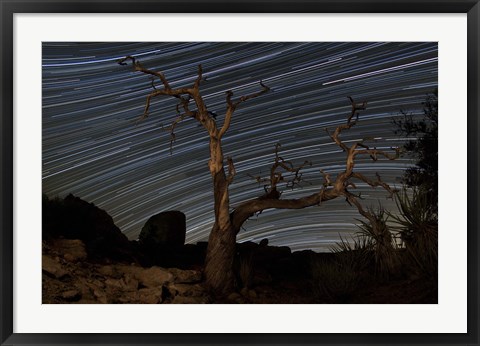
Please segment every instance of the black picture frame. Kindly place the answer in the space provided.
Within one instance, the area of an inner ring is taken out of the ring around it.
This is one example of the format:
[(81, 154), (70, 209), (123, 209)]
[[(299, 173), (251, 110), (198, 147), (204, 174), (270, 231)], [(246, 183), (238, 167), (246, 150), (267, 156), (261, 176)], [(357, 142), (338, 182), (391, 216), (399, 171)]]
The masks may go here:
[[(0, 188), (1, 196), (0, 218), (1, 222), (1, 345), (8, 345), (108, 345), (194, 345), (201, 344), (224, 345), (310, 345), (323, 344), (386, 345), (390, 344), (413, 345), (478, 345), (479, 313), (479, 263), (478, 250), (480, 246), (478, 234), (479, 227), (478, 198), (480, 194), (479, 175), (480, 132), (479, 119), (479, 96), (480, 8), (479, 0), (393, 0), (328, 0), (272, 1), (264, 0), (222, 1), (214, 0), (198, 1), (126, 0), (113, 2), (108, 0), (42, 0), (38, 1), (16, 0), (0, 0), (1, 22), (1, 76), (0, 80), (1, 128)], [(322, 13), (467, 13), (468, 69), (468, 108), (467, 152), (468, 158), (468, 258), (468, 332), (464, 334), (432, 334), (428, 333), (412, 334), (265, 334), (127, 334), (22, 334), (13, 332), (13, 296), (13, 200), (13, 160), (14, 156), (13, 139), (13, 17), (15, 13), (133, 13)]]

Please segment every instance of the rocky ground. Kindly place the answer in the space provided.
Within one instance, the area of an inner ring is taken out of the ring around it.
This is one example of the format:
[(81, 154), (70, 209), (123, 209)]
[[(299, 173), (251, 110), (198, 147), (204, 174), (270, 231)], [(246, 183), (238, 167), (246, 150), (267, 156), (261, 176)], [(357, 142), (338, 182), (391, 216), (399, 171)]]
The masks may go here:
[(89, 260), (85, 245), (81, 240), (73, 239), (57, 239), (43, 242), (42, 269), (43, 273), (42, 300), (44, 304), (67, 303), (87, 304), (102, 303), (156, 304), (161, 303), (191, 303), (195, 304), (210, 303), (314, 303), (311, 293), (309, 283), (304, 280), (294, 282), (274, 280), (271, 275), (265, 272), (256, 273), (248, 287), (244, 287), (226, 297), (215, 299), (208, 295), (202, 284), (202, 273), (198, 270), (171, 268), (164, 268), (159, 266), (143, 267), (137, 263), (125, 264), (108, 261), (104, 263)]
[[(42, 300), (44, 304), (72, 303), (81, 304), (114, 304), (118, 303), (139, 304), (180, 303), (199, 304), (210, 303), (233, 304), (279, 304), (342, 303), (437, 303), (436, 286), (430, 281), (419, 278), (403, 278), (384, 281), (359, 282), (345, 282), (340, 277), (341, 287), (337, 281), (333, 284), (337, 291), (333, 296), (319, 289), (314, 285), (321, 285), (312, 276), (301, 270), (295, 274), (288, 270), (288, 266), (280, 267), (270, 266), (270, 272), (261, 266), (250, 267), (249, 271), (243, 278), (248, 281), (248, 285), (239, 284), (237, 291), (226, 297), (217, 298), (209, 296), (202, 284), (202, 270), (165, 268), (159, 266), (143, 267), (137, 263), (117, 263), (110, 261), (100, 262), (90, 260), (82, 240), (68, 239), (57, 239), (43, 243), (43, 252), (42, 261), (43, 271)], [(307, 252), (284, 257), (277, 264), (281, 266), (289, 263), (292, 268), (302, 262), (306, 255), (312, 255)], [(271, 259), (266, 261), (271, 264), (275, 262)]]
[[(234, 266), (236, 278), (236, 291), (225, 297), (211, 297), (201, 282), (207, 243), (183, 244), (185, 237), (185, 220), (182, 215), (177, 223), (170, 215), (166, 223), (170, 226), (159, 235), (155, 229), (158, 225), (147, 223), (148, 227), (144, 227), (143, 241), (129, 241), (114, 224), (112, 218), (104, 211), (76, 197), (69, 195), (63, 200), (49, 200), (44, 197), (43, 220), (42, 267), (42, 300), (44, 304), (63, 304), (67, 303), (86, 304), (114, 304), (118, 303), (137, 304), (181, 303), (262, 304), (359, 303), (437, 303), (437, 275), (420, 274), (405, 265), (405, 251), (394, 254), (401, 260), (389, 277), (378, 277), (374, 264), (365, 262), (364, 254), (354, 252), (344, 253), (316, 253), (312, 251), (291, 252), (290, 248), (270, 246), (266, 238), (261, 243), (246, 242), (238, 245)], [(366, 263), (360, 268), (358, 262)], [(373, 258), (372, 254), (367, 254), (367, 258)], [(173, 228), (174, 236), (169, 234)]]
[(42, 301), (47, 304), (52, 303), (107, 303), (111, 304), (120, 303), (142, 304), (175, 303), (208, 303), (209, 299), (201, 283), (201, 272), (193, 270), (168, 269), (156, 266), (144, 268), (135, 263), (129, 264), (105, 264), (88, 262), (84, 244), (81, 240), (59, 239), (48, 243), (44, 242), (42, 261), (43, 270)]

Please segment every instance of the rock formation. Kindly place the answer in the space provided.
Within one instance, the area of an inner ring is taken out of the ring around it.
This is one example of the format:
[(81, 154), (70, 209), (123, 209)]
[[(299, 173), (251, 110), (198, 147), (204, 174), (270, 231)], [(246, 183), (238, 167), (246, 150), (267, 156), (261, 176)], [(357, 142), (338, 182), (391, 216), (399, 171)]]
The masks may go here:
[(139, 241), (141, 245), (154, 247), (167, 246), (179, 247), (184, 245), (186, 234), (186, 219), (185, 214), (179, 211), (167, 211), (156, 214), (150, 217), (141, 230), (139, 237)]
[(98, 260), (110, 260), (128, 262), (137, 261), (133, 253), (132, 244), (114, 223), (112, 218), (108, 213), (94, 205), (70, 194), (63, 199), (49, 199), (44, 196), (42, 208), (42, 236), (44, 240), (56, 239), (60, 238), (81, 240), (84, 243), (86, 251), (90, 258)]

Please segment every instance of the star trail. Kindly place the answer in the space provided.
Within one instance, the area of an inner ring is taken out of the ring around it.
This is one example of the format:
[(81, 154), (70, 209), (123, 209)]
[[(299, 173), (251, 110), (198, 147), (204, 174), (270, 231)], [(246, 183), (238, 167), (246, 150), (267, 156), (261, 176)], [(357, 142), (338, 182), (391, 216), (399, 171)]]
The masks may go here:
[[(225, 91), (232, 90), (235, 98), (260, 90), (260, 79), (272, 89), (269, 93), (243, 103), (234, 113), (231, 126), (223, 139), (224, 155), (233, 157), (237, 174), (230, 188), (231, 207), (261, 195), (265, 189), (250, 176), (266, 176), (275, 157), (275, 143), (281, 143), (280, 155), (297, 166), (307, 160), (313, 163), (304, 169), (302, 187), (284, 190), (281, 198), (296, 198), (319, 190), (323, 182), (321, 168), (333, 176), (344, 168), (345, 153), (333, 143), (324, 128), (333, 129), (345, 121), (351, 109), (348, 95), (359, 101), (368, 101), (367, 110), (362, 112), (357, 125), (341, 134), (346, 143), (369, 137), (376, 148), (386, 150), (402, 144), (405, 139), (395, 135), (391, 119), (402, 111), (422, 115), (422, 102), (438, 85), (438, 44), (434, 42), (152, 42), (145, 43), (124, 42), (44, 42), (42, 49), (42, 189), (49, 197), (73, 194), (106, 210), (113, 218), (116, 225), (131, 239), (136, 239), (143, 225), (150, 216), (162, 211), (179, 209), (187, 216), (187, 243), (206, 241), (213, 223), (213, 188), (207, 164), (209, 159), (208, 134), (195, 120), (187, 118), (176, 127), (176, 139), (170, 152), (170, 134), (166, 129), (176, 117), (176, 99), (160, 96), (152, 100), (149, 118), (136, 123), (143, 113), (146, 97), (153, 87), (161, 88), (161, 83), (153, 84), (149, 77), (115, 61), (128, 55), (134, 56), (148, 69), (163, 72), (173, 88), (190, 86), (197, 78), (197, 65), (202, 64), (205, 79), (200, 88), (209, 110), (217, 114), (217, 123), (221, 125), (226, 108)], [(293, 250), (328, 251), (333, 244), (357, 231), (360, 216), (355, 208), (340, 198), (318, 206), (299, 210), (266, 210), (247, 221), (238, 235), (238, 241), (258, 241), (267, 237), (271, 245), (288, 246)], [(367, 157), (358, 157), (356, 170), (372, 178), (378, 172), (385, 182), (398, 187), (403, 173), (413, 162), (406, 156), (394, 161), (380, 159), (374, 163)], [(356, 192), (361, 192), (364, 206), (380, 206), (394, 210), (395, 203), (388, 199), (386, 191), (358, 183)]]

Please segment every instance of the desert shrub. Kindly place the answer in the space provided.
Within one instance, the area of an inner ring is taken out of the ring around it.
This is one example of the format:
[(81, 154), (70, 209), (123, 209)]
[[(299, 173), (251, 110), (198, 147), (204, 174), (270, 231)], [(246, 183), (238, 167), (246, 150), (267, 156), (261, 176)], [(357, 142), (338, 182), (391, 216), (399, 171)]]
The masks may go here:
[(394, 132), (398, 135), (408, 138), (403, 147), (403, 154), (415, 161), (415, 165), (407, 169), (402, 180), (408, 187), (418, 189), (425, 196), (423, 196), (428, 202), (428, 206), (433, 212), (437, 212), (438, 198), (438, 90), (436, 89), (428, 95), (423, 103), (423, 114), (417, 115), (403, 111), (392, 121), (396, 128)]
[(338, 256), (335, 257), (342, 257), (344, 262), (349, 264), (353, 268), (360, 271), (368, 269), (371, 265), (373, 259), (374, 251), (374, 243), (371, 237), (366, 236), (362, 234), (355, 234), (350, 243), (345, 239), (340, 236), (340, 242), (336, 243), (330, 250)]
[(313, 292), (315, 297), (322, 302), (337, 303), (345, 303), (349, 301), (359, 285), (360, 278), (359, 273), (346, 263), (342, 261), (327, 261), (317, 260), (312, 265), (313, 287)]
[(369, 238), (360, 236), (353, 238), (353, 242), (347, 242), (344, 238), (330, 250), (336, 255), (332, 258), (328, 259), (313, 259), (311, 263), (313, 283), (313, 292), (315, 297), (320, 301), (334, 303), (345, 303), (349, 302), (367, 276), (367, 269), (370, 265), (372, 260), (372, 244)]
[(396, 202), (400, 214), (396, 215), (389, 213), (404, 243), (406, 250), (408, 263), (414, 274), (429, 277), (436, 278), (438, 273), (438, 217), (436, 212), (436, 208), (432, 208), (430, 204), (430, 199), (427, 194), (418, 189), (408, 190), (404, 189), (396, 195)]
[(378, 209), (369, 209), (368, 213), (369, 217), (367, 221), (360, 220), (359, 230), (356, 234), (357, 237), (365, 238), (367, 241), (373, 253), (375, 266), (375, 275), (379, 278), (387, 279), (398, 269), (399, 261), (396, 242), (394, 236), (393, 231), (387, 223), (389, 214), (385, 212), (384, 208), (379, 207)]

